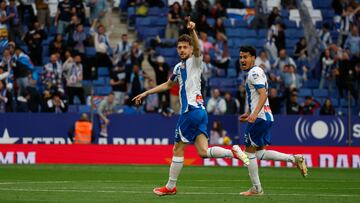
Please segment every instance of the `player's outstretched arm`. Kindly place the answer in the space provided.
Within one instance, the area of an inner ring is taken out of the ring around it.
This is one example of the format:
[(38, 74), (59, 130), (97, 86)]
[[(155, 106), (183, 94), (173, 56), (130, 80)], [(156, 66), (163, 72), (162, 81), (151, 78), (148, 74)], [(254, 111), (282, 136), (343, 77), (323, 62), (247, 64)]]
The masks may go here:
[(196, 25), (195, 23), (190, 20), (190, 17), (189, 17), (187, 25), (188, 30), (189, 28), (190, 36), (192, 37), (193, 45), (193, 53), (195, 57), (199, 57), (201, 54), (201, 52), (199, 46), (199, 40), (195, 29)]
[(136, 104), (141, 104), (142, 100), (149, 95), (158, 93), (163, 92), (168, 90), (176, 84), (177, 83), (169, 79), (168, 81), (157, 86), (138, 95), (132, 99), (133, 102), (134, 100)]
[(259, 94), (259, 100), (257, 105), (254, 111), (254, 112), (251, 113), (248, 118), (248, 122), (255, 122), (260, 111), (263, 107), (266, 101), (267, 97), (266, 89), (264, 88), (259, 88), (261, 89), (257, 89), (257, 91)]

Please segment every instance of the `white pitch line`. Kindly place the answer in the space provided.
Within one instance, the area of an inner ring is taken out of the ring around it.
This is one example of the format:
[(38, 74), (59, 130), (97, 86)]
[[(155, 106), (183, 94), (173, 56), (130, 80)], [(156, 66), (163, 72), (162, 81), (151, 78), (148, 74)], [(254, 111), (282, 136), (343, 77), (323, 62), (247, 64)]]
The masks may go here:
[[(85, 190), (81, 190), (49, 189), (22, 189), (18, 188), (16, 189), (4, 188), (0, 188), (0, 191), (11, 191), (32, 192), (64, 192), (69, 193), (67, 192), (84, 193), (115, 193), (136, 194), (152, 194), (152, 192), (146, 191), (125, 191), (103, 190), (99, 190), (93, 191)], [(299, 196), (326, 197), (360, 197), (360, 195), (344, 194), (310, 194), (288, 193), (284, 194), (280, 193), (276, 194), (272, 193), (274, 194), (264, 194), (267, 196)], [(213, 193), (203, 192), (179, 192), (179, 195), (239, 195), (240, 197), (239, 193), (221, 193), (217, 192)]]

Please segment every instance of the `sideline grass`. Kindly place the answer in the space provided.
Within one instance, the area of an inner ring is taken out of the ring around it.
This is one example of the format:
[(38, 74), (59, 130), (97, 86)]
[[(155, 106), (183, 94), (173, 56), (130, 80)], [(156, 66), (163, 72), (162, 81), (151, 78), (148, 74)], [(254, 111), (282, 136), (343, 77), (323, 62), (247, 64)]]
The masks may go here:
[(0, 202), (125, 202), (220, 202), (327, 202), (357, 202), (360, 198), (360, 170), (342, 169), (310, 169), (309, 176), (303, 179), (297, 169), (279, 168), (260, 168), (260, 174), (265, 193), (263, 197), (239, 197), (239, 192), (247, 190), (250, 186), (246, 168), (220, 167), (184, 167), (178, 182), (178, 195), (172, 196), (158, 197), (152, 194), (152, 189), (157, 186), (161, 186), (166, 182), (168, 174), (168, 166), (111, 165), (1, 165), (0, 170)]

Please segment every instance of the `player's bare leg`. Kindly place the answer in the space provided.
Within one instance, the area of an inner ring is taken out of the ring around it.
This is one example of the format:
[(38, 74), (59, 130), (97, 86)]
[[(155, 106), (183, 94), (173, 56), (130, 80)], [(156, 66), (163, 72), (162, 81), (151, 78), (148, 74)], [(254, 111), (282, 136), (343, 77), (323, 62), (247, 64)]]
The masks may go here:
[(186, 145), (186, 144), (180, 141), (174, 145), (172, 162), (170, 166), (169, 175), (169, 179), (166, 185), (162, 187), (158, 188), (154, 188), (153, 192), (157, 195), (161, 196), (166, 195), (175, 195), (176, 193), (176, 182), (179, 175), (183, 166), (184, 158), (184, 153)]
[(227, 149), (220, 147), (214, 146), (216, 147), (208, 147), (208, 138), (203, 134), (199, 134), (201, 135), (198, 135), (195, 141), (195, 146), (198, 152), (199, 156), (203, 157), (204, 158), (235, 158), (239, 159), (244, 162), (245, 165), (248, 165), (249, 161), (248, 158), (245, 153), (241, 150), (239, 146), (235, 145), (233, 146), (232, 150)]

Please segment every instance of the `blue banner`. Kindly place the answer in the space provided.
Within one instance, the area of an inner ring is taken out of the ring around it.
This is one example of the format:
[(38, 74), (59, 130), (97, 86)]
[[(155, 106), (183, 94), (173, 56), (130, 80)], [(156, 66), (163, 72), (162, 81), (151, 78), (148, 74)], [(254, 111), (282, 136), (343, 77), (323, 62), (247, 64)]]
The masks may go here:
[[(349, 134), (348, 131), (348, 120), (344, 117), (322, 116), (276, 116), (275, 120), (271, 133), (273, 145), (282, 146), (346, 146)], [(73, 113), (61, 114), (51, 114), (43, 113), (39, 114), (17, 113), (9, 113), (7, 114), (0, 114), (0, 144), (70, 144), (71, 142), (68, 136), (68, 131), (73, 125), (76, 120), (80, 118), (80, 114)], [(99, 118), (95, 116), (94, 126), (95, 138), (94, 143), (103, 144), (130, 144), (165, 145), (174, 143), (175, 128), (178, 116), (169, 118), (157, 114), (135, 115), (126, 115), (116, 114), (109, 117), (110, 123), (108, 130), (108, 138), (99, 137)], [(243, 144), (243, 135), (246, 127), (246, 123), (240, 123), (237, 116), (209, 116), (209, 125), (208, 129), (211, 129), (213, 121), (217, 120), (221, 122), (223, 127), (231, 137), (234, 143), (239, 143)], [(354, 117), (350, 125), (351, 129), (352, 146), (360, 146), (360, 121), (359, 117)]]

